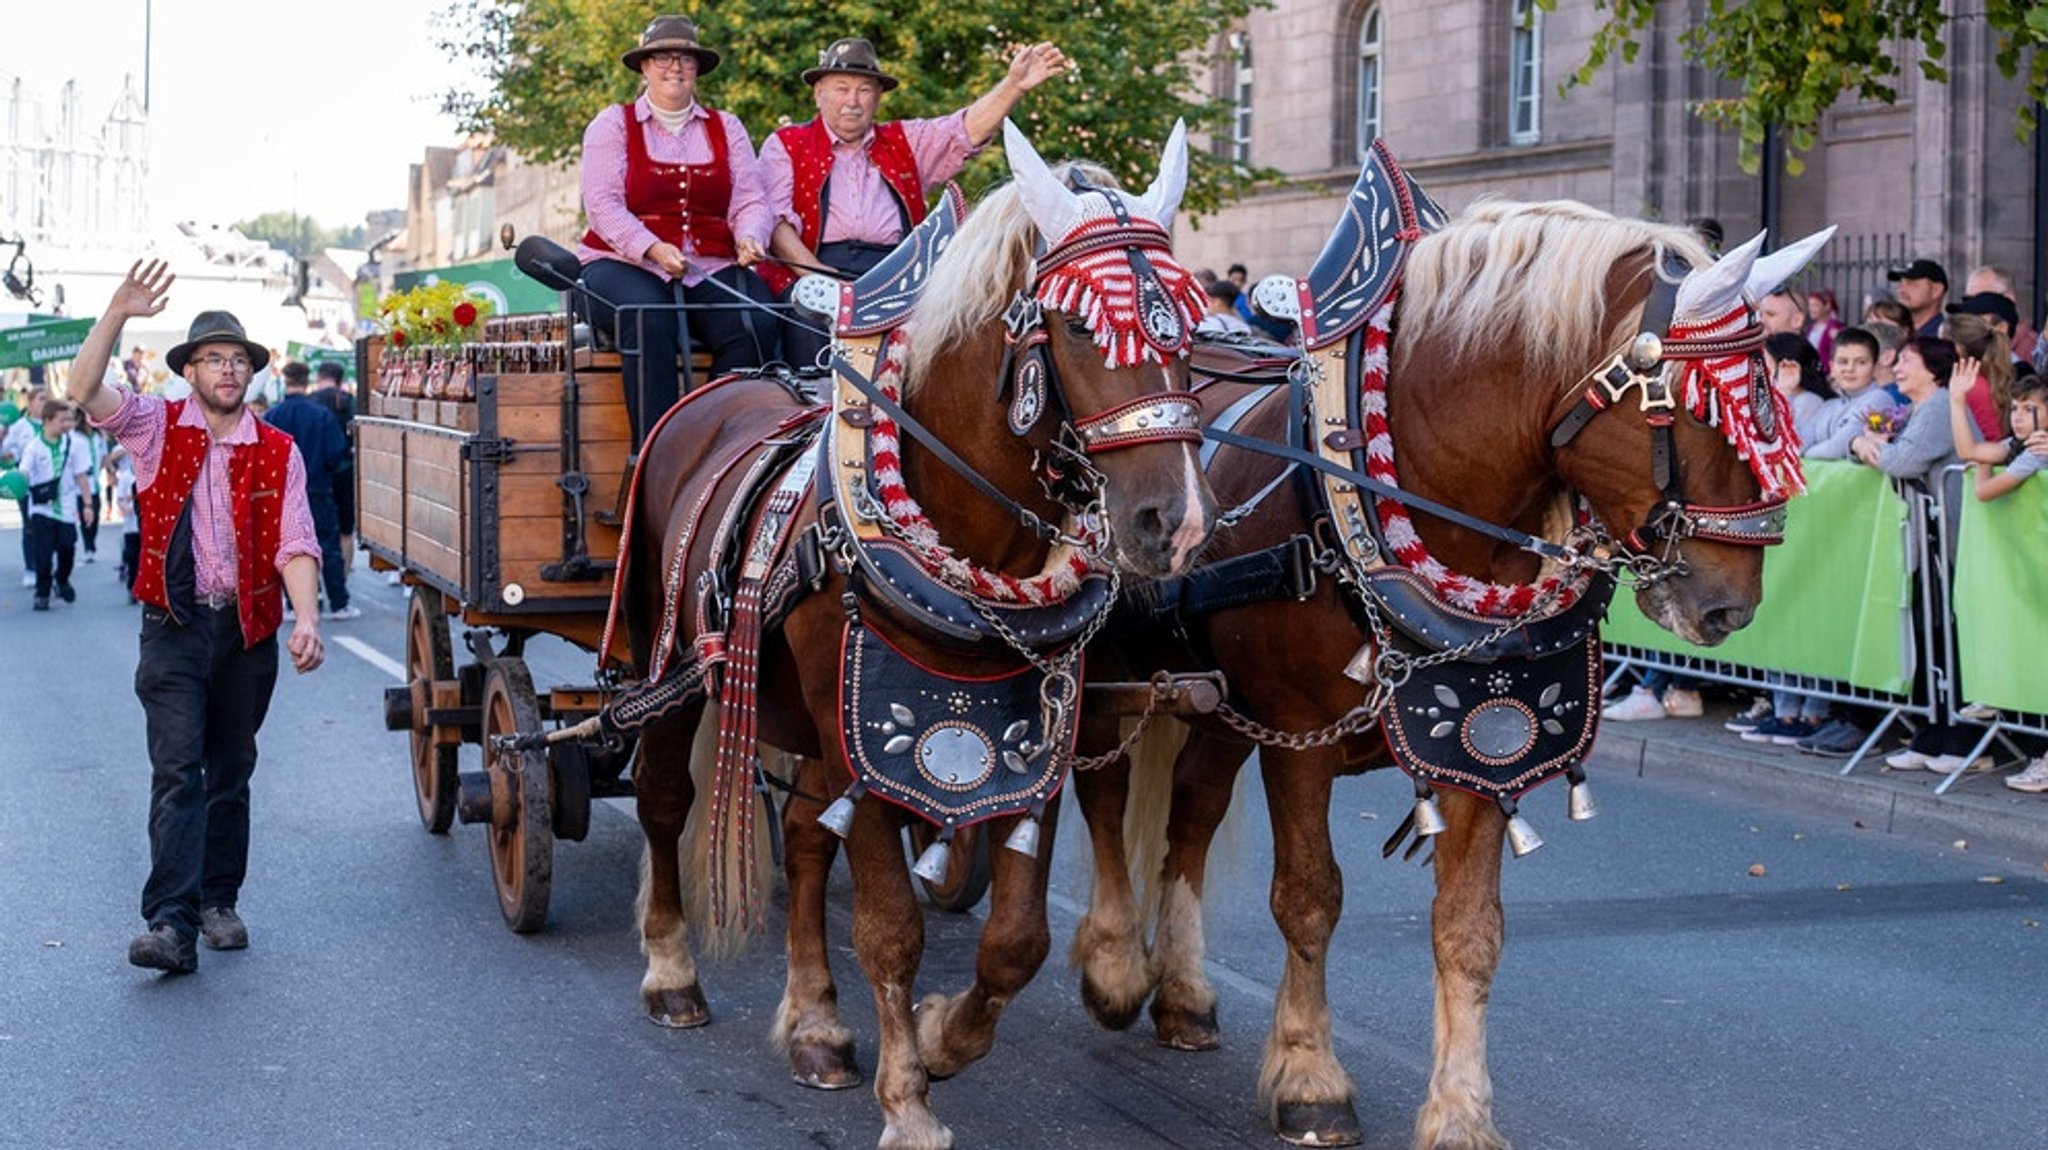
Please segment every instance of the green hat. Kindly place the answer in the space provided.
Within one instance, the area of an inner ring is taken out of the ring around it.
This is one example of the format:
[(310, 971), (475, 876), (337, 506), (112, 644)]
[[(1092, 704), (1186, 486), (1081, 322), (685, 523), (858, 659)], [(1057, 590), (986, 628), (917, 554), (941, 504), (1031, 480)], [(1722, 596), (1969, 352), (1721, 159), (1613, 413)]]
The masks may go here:
[(8, 470), (0, 473), (0, 497), (15, 500), (26, 499), (29, 493), (30, 485), (24, 473), (19, 470)]
[(4, 428), (12, 424), (21, 417), (22, 411), (17, 405), (11, 402), (0, 402), (0, 428)]

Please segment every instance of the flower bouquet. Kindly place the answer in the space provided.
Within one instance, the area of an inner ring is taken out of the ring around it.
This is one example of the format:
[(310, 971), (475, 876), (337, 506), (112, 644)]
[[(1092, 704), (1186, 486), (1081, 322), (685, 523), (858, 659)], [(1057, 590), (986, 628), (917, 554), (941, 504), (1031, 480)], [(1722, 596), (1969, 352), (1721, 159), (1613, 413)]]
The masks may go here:
[[(435, 397), (449, 381), (453, 351), (482, 337), (484, 322), (494, 310), (490, 300), (470, 294), (463, 285), (445, 280), (417, 285), (408, 291), (388, 293), (378, 304), (378, 317), (385, 329), (387, 340), (386, 370), (382, 376), (388, 392)], [(466, 387), (468, 372), (460, 372)]]
[(1892, 405), (1872, 409), (1865, 417), (1866, 426), (1869, 431), (1882, 436), (1895, 436), (1905, 425), (1911, 413), (1911, 408), (1907, 406)]

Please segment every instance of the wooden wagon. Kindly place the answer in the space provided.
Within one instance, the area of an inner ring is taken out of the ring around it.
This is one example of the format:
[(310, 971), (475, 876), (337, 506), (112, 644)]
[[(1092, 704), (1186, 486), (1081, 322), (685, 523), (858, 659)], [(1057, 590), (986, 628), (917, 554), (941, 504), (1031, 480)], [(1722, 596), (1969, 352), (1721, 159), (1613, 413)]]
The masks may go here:
[[(529, 637), (549, 633), (596, 653), (603, 637), (632, 452), (617, 354), (570, 349), (562, 316), (520, 316), (494, 320), (484, 343), (466, 346), (438, 367), (395, 355), (376, 337), (359, 345), (357, 455), (359, 532), (373, 569), (399, 571), (409, 588), (404, 686), (386, 692), (385, 725), (410, 732), (412, 772), (419, 816), (427, 831), (445, 834), (455, 819), (487, 826), (494, 882), (505, 922), (516, 932), (536, 931), (546, 919), (555, 839), (584, 839), (593, 798), (632, 793), (624, 772), (632, 748), (593, 748), (580, 742), (514, 753), (492, 749), (494, 736), (532, 733), (596, 713), (607, 693), (603, 683), (536, 690), (523, 651)], [(458, 771), (458, 750), (466, 742), (486, 747), (482, 770)], [(460, 660), (451, 622), (460, 619), (467, 660)]]

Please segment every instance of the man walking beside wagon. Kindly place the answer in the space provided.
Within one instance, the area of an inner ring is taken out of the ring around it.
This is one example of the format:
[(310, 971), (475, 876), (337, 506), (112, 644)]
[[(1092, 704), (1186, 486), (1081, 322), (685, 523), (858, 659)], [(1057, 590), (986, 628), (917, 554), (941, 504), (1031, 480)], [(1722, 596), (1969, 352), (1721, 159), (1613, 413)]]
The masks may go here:
[(81, 346), (71, 377), (72, 398), (132, 456), (143, 548), (132, 590), (145, 606), (134, 687), (145, 714), (153, 776), (149, 821), (151, 868), (140, 902), (147, 928), (128, 947), (131, 964), (174, 974), (197, 970), (197, 935), (218, 951), (246, 948), (250, 935), (236, 908), (248, 859), (250, 782), (257, 760), (256, 735), (267, 712), (278, 671), (278, 632), (288, 594), (297, 617), (285, 647), (297, 672), (311, 672), (325, 659), (317, 612), (320, 554), (306, 497), (305, 465), (290, 436), (257, 420), (246, 406), (251, 376), (270, 356), (228, 312), (202, 311), (164, 360), (191, 385), (190, 397), (174, 401), (102, 385), (102, 377), (127, 319), (160, 314), (175, 279), (161, 262), (135, 263)]

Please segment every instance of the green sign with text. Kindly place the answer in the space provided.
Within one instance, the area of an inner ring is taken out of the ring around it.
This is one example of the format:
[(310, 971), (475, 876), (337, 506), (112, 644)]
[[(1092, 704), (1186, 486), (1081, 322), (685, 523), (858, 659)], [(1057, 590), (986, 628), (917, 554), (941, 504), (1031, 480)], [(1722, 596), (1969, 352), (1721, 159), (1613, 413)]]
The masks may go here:
[(65, 319), (54, 318), (33, 321), (25, 325), (0, 331), (0, 369), (31, 366), (69, 360), (75, 357), (94, 320), (89, 318)]

